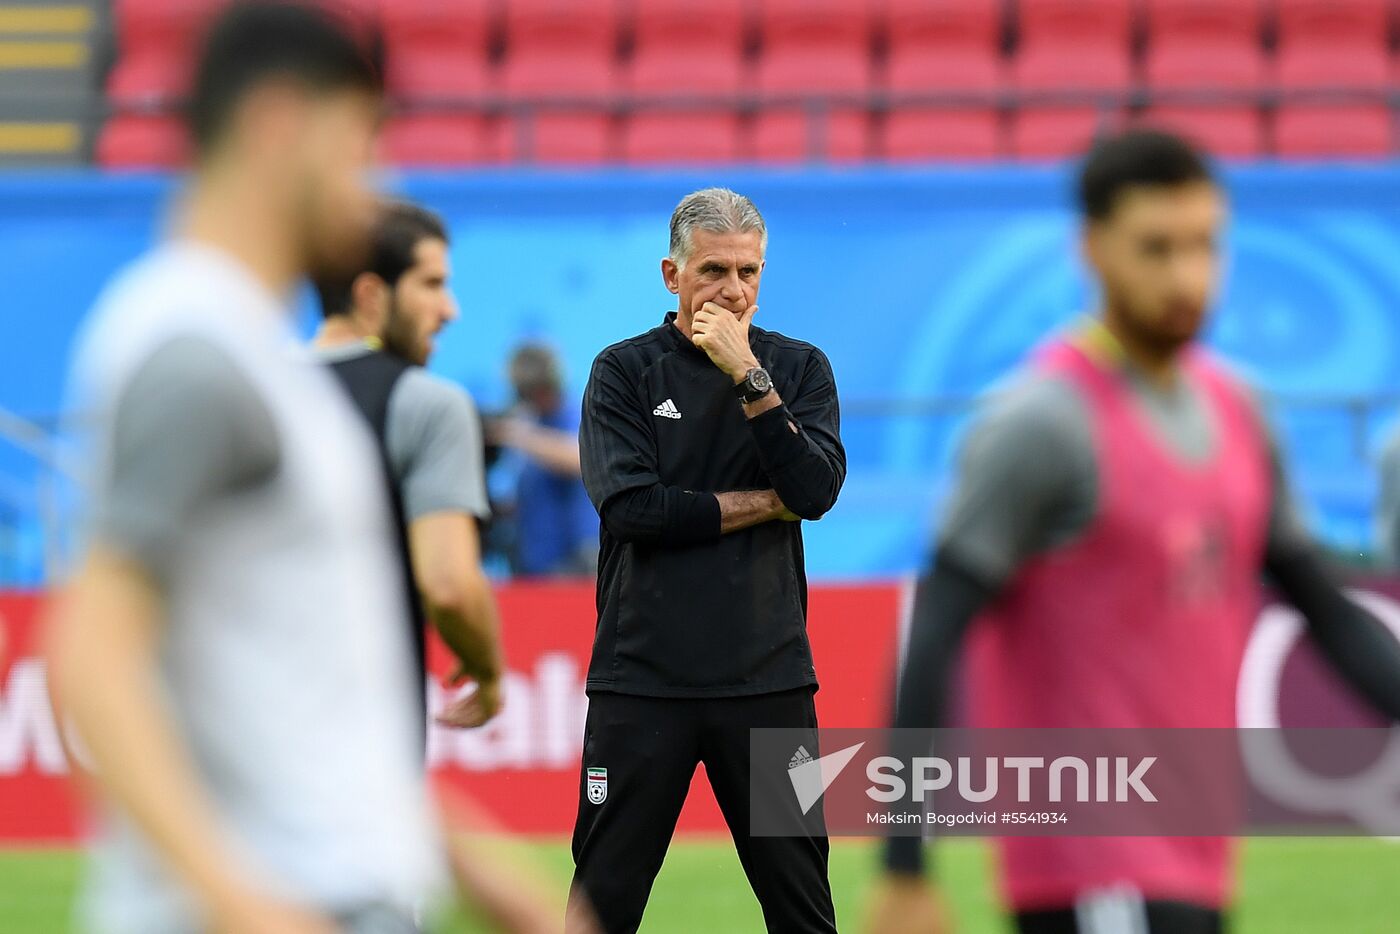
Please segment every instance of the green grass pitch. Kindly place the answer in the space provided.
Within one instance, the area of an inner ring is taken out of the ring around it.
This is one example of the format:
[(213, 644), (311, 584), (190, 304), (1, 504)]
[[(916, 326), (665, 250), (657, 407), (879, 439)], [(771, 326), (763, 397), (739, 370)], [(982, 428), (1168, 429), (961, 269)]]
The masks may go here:
[[(1400, 843), (1363, 839), (1269, 838), (1246, 841), (1233, 931), (1237, 934), (1369, 934), (1400, 931)], [(674, 844), (656, 883), (641, 931), (651, 934), (686, 934), (693, 931), (762, 932), (761, 917), (728, 840), (686, 840)], [(0, 851), (0, 931), (10, 934), (58, 934), (70, 930), (71, 901), (80, 867), (78, 856), (68, 850)], [(1007, 930), (994, 904), (986, 845), (976, 841), (954, 840), (940, 844), (937, 857), (940, 877), (953, 905), (959, 934), (1001, 934)], [(858, 932), (874, 867), (874, 852), (869, 841), (839, 840), (833, 843), (831, 873), (841, 930)], [(502, 842), (503, 849), (532, 860), (563, 888), (569, 876), (570, 857), (564, 841)], [(440, 930), (457, 934), (488, 930), (467, 916), (449, 919)]]

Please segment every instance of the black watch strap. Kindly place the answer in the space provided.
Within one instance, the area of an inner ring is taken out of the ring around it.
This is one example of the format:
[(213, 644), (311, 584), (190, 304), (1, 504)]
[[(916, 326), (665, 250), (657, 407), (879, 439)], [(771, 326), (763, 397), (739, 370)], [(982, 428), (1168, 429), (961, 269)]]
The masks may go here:
[(759, 400), (768, 395), (772, 391), (773, 387), (771, 378), (767, 371), (761, 367), (756, 367), (749, 370), (743, 380), (736, 384), (735, 389), (736, 394), (744, 404), (750, 404)]

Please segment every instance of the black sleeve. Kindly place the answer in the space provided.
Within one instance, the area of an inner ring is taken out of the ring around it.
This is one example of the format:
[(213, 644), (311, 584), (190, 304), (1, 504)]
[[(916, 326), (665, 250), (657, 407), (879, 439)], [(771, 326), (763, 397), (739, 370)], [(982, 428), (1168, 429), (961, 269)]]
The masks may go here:
[[(893, 727), (904, 731), (945, 726), (947, 716), (948, 688), (952, 667), (965, 634), (974, 617), (995, 598), (994, 591), (942, 555), (918, 584), (911, 616), (907, 649), (897, 682)], [(924, 843), (920, 837), (890, 836), (884, 851), (884, 865), (889, 872), (918, 875), (924, 868)], [(904, 761), (929, 752), (917, 733), (900, 733), (892, 743), (891, 754)]]
[(664, 545), (695, 544), (719, 540), (722, 531), (719, 501), (711, 492), (693, 492), (661, 484), (657, 471), (656, 448), (648, 409), (637, 395), (637, 379), (629, 376), (615, 354), (605, 353), (596, 360), (584, 394), (579, 440), (583, 483), (608, 532), (620, 541)]
[(1306, 620), (1309, 634), (1330, 665), (1367, 701), (1390, 719), (1400, 721), (1400, 644), (1383, 624), (1345, 596), (1323, 559), (1313, 547), (1270, 548), (1266, 558), (1266, 573), (1285, 598), (1296, 607)]
[(758, 448), (760, 461), (777, 494), (787, 508), (802, 519), (815, 520), (821, 518), (835, 503), (846, 474), (845, 452), (839, 436), (840, 420), (838, 399), (833, 375), (827, 357), (814, 348), (806, 364), (802, 381), (793, 396), (782, 404), (748, 421)]

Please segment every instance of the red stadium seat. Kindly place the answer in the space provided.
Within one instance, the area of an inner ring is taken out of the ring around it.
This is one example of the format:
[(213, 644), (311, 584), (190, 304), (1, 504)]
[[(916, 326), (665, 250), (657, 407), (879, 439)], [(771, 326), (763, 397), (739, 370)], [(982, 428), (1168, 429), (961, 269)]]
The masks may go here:
[[(118, 55), (107, 81), (108, 95), (124, 102), (183, 94), (191, 77), (190, 69), (203, 37), (204, 28), (216, 13), (232, 0), (113, 0), (111, 7)], [(377, 0), (319, 0), (320, 5), (343, 18), (360, 30), (378, 17)]]
[(186, 163), (189, 152), (189, 140), (183, 124), (175, 117), (131, 114), (114, 116), (103, 128), (96, 147), (96, 160), (106, 168), (176, 168)]
[(1256, 108), (1233, 106), (1160, 106), (1149, 109), (1145, 119), (1150, 123), (1178, 132), (1191, 139), (1214, 156), (1229, 158), (1252, 158), (1261, 155), (1265, 149), (1262, 113)]
[[(119, 53), (107, 82), (107, 94), (119, 104), (179, 97), (188, 85), (193, 58), (204, 24), (225, 0), (116, 0), (113, 12)], [(130, 130), (124, 128), (120, 133), (144, 133), (133, 124)]]
[(1277, 7), (1277, 80), (1283, 88), (1314, 87), (1343, 87), (1386, 88), (1390, 80), (1387, 27), (1388, 13), (1386, 0), (1275, 0)]
[(994, 88), (1002, 84), (1000, 0), (887, 0), (887, 47), (885, 84), (892, 90), (980, 90)]
[(635, 0), (633, 19), (633, 54), (625, 72), (625, 84), (633, 93), (703, 93), (728, 94), (740, 90), (744, 70), (745, 0)]
[[(1001, 149), (1000, 115), (991, 94), (1005, 87), (1006, 73), (1000, 52), (1001, 28), (1001, 0), (889, 0), (887, 11), (888, 34), (885, 85), (897, 97), (881, 126), (879, 153), (890, 160), (985, 159), (996, 157)], [(917, 103), (899, 104), (898, 94), (955, 95), (972, 93), (986, 95), (984, 100), (971, 99), (937, 106)]]
[(1278, 155), (1285, 157), (1322, 158), (1343, 157), (1386, 157), (1396, 152), (1395, 119), (1385, 106), (1299, 106), (1282, 106), (1275, 116), (1275, 141)]
[(624, 84), (631, 92), (641, 95), (656, 94), (731, 95), (741, 90), (744, 82), (745, 66), (742, 55), (710, 53), (695, 59), (688, 58), (688, 53), (676, 48), (661, 48), (651, 47), (630, 62), (624, 73)]
[(1082, 155), (1094, 139), (1102, 130), (1116, 126), (1121, 120), (1122, 113), (1116, 110), (1106, 114), (1093, 108), (1073, 107), (1024, 108), (1013, 116), (1010, 128), (1010, 151), (1018, 158), (1035, 160), (1074, 157)]
[(1019, 0), (1020, 41), (1013, 63), (1013, 80), (1021, 90), (1060, 90), (1125, 91), (1131, 83), (1131, 9), (1129, 0)]
[(864, 110), (836, 109), (824, 119), (811, 124), (802, 110), (774, 109), (760, 114), (755, 119), (752, 132), (754, 157), (763, 162), (791, 162), (807, 160), (842, 162), (857, 162), (869, 159), (871, 154), (869, 120)]
[(885, 158), (895, 161), (922, 160), (983, 160), (996, 158), (1003, 151), (1000, 115), (993, 109), (951, 110), (947, 109), (907, 108), (893, 111), (887, 115), (881, 136), (881, 151)]
[(501, 121), (500, 149), (509, 162), (572, 165), (588, 165), (606, 162), (614, 158), (616, 149), (613, 121), (610, 115), (599, 113), (551, 111), (547, 110), (534, 115), (533, 119), (522, 116)]
[(408, 165), (448, 166), (493, 162), (499, 159), (498, 139), (487, 119), (478, 115), (448, 114), (424, 114), (396, 117), (386, 128), (381, 142), (384, 159), (393, 164)]
[[(1015, 156), (1028, 159), (1062, 158), (1081, 154), (1106, 119), (1118, 121), (1131, 83), (1131, 9), (1128, 0), (1021, 0), (1019, 7), (1020, 43), (1012, 63), (1013, 83), (1023, 98), (1010, 124), (1010, 150)], [(1081, 104), (1063, 100), (1036, 101), (1036, 92), (1069, 94), (1084, 92), (1095, 99)]]
[[(638, 96), (667, 95), (725, 96), (739, 93), (744, 78), (745, 0), (635, 0), (633, 19), (633, 54), (624, 72), (624, 85)], [(707, 164), (740, 160), (740, 119), (727, 103), (717, 110), (639, 110), (623, 123), (621, 158), (629, 163)]]
[(1145, 66), (1147, 84), (1154, 89), (1254, 89), (1262, 85), (1265, 77), (1262, 0), (1145, 0), (1148, 35), (1148, 48)]
[(871, 43), (873, 23), (866, 0), (761, 0), (759, 8), (762, 51), (755, 76), (759, 91), (766, 93), (833, 92), (860, 93), (866, 91), (872, 83)]
[(520, 58), (507, 58), (500, 73), (500, 86), (507, 95), (517, 98), (558, 97), (610, 99), (615, 92), (618, 76), (616, 65), (610, 56), (605, 56), (599, 48), (582, 47), (577, 49), (532, 50), (520, 53)]
[[(170, 108), (186, 96), (192, 77), (193, 58), (201, 43), (206, 25), (230, 0), (114, 0), (113, 9), (118, 55), (107, 80), (106, 95), (119, 111), (102, 129), (96, 148), (96, 160), (105, 166), (167, 168), (182, 165), (189, 156), (189, 141), (181, 121), (170, 113)], [(365, 27), (377, 13), (374, 0), (324, 0), (324, 6), (356, 27)], [(155, 108), (163, 113), (147, 113), (146, 108)]]
[(566, 96), (608, 95), (614, 91), (617, 81), (616, 57), (618, 24), (614, 0), (511, 0), (505, 5), (506, 51), (501, 71), (501, 86), (507, 94), (520, 97), (547, 95)]
[(872, 84), (871, 40), (873, 24), (867, 0), (760, 0), (759, 13), (762, 53), (755, 71), (755, 84), (761, 96), (769, 100), (754, 120), (754, 154), (761, 161), (792, 161), (810, 158), (857, 162), (870, 157), (869, 120), (866, 110), (857, 104), (833, 108), (825, 120), (809, 124), (806, 109), (773, 99), (816, 94), (860, 96), (868, 92)]
[(741, 147), (741, 120), (736, 114), (728, 113), (643, 112), (634, 115), (624, 124), (621, 148), (623, 161), (634, 164), (708, 164), (738, 161), (745, 155)]
[(596, 109), (538, 108), (531, 117), (515, 115), (502, 122), (502, 147), (512, 161), (570, 164), (591, 164), (610, 160), (615, 152), (613, 118), (607, 110), (618, 87), (619, 74), (617, 65), (618, 25), (616, 0), (509, 0), (505, 8), (506, 52), (500, 73), (500, 86), (507, 96), (519, 99), (567, 98)]
[(489, 56), (492, 27), (492, 6), (489, 0), (384, 0), (382, 7), (382, 24), (387, 47), (387, 83), (391, 92), (400, 95), (476, 95), (488, 91), (490, 86), (490, 67)]

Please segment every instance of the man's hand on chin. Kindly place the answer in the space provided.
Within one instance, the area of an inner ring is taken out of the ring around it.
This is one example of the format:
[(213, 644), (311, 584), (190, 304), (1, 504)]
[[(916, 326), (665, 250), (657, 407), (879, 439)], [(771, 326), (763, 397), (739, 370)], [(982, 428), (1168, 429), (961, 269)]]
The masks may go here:
[(749, 327), (759, 307), (755, 304), (738, 315), (713, 302), (706, 302), (693, 316), (691, 341), (703, 350), (717, 367), (731, 377), (736, 384), (744, 379), (749, 370), (760, 366), (749, 344)]

